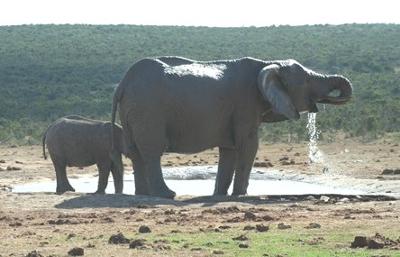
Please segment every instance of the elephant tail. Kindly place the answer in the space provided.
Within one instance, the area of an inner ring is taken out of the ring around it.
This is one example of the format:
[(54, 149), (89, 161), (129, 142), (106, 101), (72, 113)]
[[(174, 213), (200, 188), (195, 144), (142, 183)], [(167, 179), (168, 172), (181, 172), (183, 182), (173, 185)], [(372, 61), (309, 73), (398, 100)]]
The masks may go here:
[(121, 83), (120, 83), (115, 90), (113, 98), (112, 108), (111, 125), (111, 150), (114, 151), (114, 144), (115, 139), (114, 132), (114, 128), (115, 124), (116, 114), (118, 108), (118, 104), (120, 100), (122, 93), (122, 87)]
[(46, 150), (45, 151), (46, 145), (46, 139), (47, 133), (50, 127), (51, 126), (49, 126), (44, 133), (42, 139), (43, 156), (43, 158), (46, 160), (47, 159)]

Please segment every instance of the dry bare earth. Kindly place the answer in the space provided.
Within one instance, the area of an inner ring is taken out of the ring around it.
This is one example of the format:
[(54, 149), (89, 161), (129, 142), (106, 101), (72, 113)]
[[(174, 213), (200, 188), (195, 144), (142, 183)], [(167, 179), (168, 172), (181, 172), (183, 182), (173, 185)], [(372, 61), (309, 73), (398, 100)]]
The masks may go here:
[[(51, 161), (42, 160), (40, 146), (25, 146), (16, 148), (0, 147), (0, 183), (3, 187), (0, 193), (0, 256), (26, 256), (35, 249), (43, 256), (66, 256), (73, 247), (83, 247), (85, 256), (210, 256), (218, 255), (234, 256), (230, 249), (223, 249), (214, 241), (198, 245), (196, 240), (203, 242), (202, 236), (224, 238), (228, 247), (250, 247), (240, 249), (239, 255), (249, 253), (254, 249), (257, 236), (256, 225), (270, 226), (266, 233), (265, 246), (273, 243), (266, 235), (289, 236), (297, 236), (293, 244), (306, 245), (309, 252), (316, 247), (329, 247), (339, 252), (349, 250), (354, 237), (358, 235), (372, 236), (378, 233), (396, 240), (400, 235), (399, 216), (400, 206), (399, 201), (373, 201), (363, 202), (356, 200), (342, 201), (333, 197), (326, 203), (312, 198), (300, 199), (267, 197), (219, 198), (179, 198), (175, 201), (155, 198), (125, 195), (107, 195), (103, 196), (75, 193), (70, 193), (60, 196), (50, 193), (31, 193), (19, 194), (8, 192), (4, 189), (15, 184), (35, 181), (43, 179), (54, 179), (54, 173)], [(335, 171), (348, 176), (381, 182), (388, 180), (395, 183), (399, 181), (398, 175), (381, 175), (385, 169), (395, 170), (400, 168), (400, 148), (397, 143), (381, 141), (369, 144), (362, 144), (350, 141), (320, 146), (329, 161), (334, 164)], [(281, 145), (262, 145), (256, 160), (256, 166), (271, 166), (285, 173), (311, 174), (322, 173), (323, 166), (314, 165), (310, 167), (307, 158), (307, 149), (305, 144)], [(194, 155), (183, 155), (167, 154), (163, 160), (163, 165), (193, 165), (214, 164), (217, 160), (217, 152), (213, 150)], [(129, 245), (109, 244), (108, 239), (119, 232), (126, 236), (129, 240), (146, 239), (140, 249), (129, 249)], [(96, 168), (92, 167), (83, 169), (69, 168), (69, 177), (85, 174), (97, 174)], [(265, 256), (286, 256), (276, 252), (269, 246), (270, 250), (264, 252)], [(380, 255), (399, 256), (399, 252), (393, 248)], [(148, 226), (152, 232), (144, 234), (137, 232), (142, 225)], [(248, 239), (242, 242), (232, 240), (242, 234), (247, 235)], [(290, 228), (279, 230), (278, 223), (290, 224)], [(311, 223), (318, 223), (321, 228), (305, 229)], [(380, 256), (373, 252), (367, 252), (365, 256)], [(129, 173), (129, 162), (125, 160)], [(341, 236), (330, 236), (337, 232)], [(243, 231), (246, 226), (251, 230)]]

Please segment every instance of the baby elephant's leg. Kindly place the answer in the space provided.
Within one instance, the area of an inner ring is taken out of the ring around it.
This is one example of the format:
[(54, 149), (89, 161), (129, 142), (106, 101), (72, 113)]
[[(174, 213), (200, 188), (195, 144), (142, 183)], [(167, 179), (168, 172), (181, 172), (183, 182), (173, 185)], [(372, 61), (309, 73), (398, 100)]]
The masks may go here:
[(97, 163), (97, 165), (99, 174), (98, 187), (97, 191), (94, 193), (99, 194), (105, 194), (105, 190), (107, 186), (108, 182), (108, 178), (110, 173), (111, 167), (111, 162), (108, 160), (103, 162)]

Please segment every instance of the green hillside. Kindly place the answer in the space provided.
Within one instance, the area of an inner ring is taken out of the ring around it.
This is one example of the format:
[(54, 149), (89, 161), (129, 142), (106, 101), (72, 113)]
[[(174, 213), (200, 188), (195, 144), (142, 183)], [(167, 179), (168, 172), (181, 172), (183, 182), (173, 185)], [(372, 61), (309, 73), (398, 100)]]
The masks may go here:
[[(105, 26), (83, 25), (41, 25), (7, 26), (0, 27), (0, 141), (8, 143), (18, 142), (22, 143), (37, 142), (44, 128), (52, 121), (61, 116), (69, 114), (79, 114), (109, 120), (113, 89), (130, 66), (139, 59), (150, 56), (177, 55), (200, 60), (223, 59), (250, 56), (266, 60), (292, 58), (317, 71), (342, 74), (350, 78), (354, 87), (354, 99), (351, 104), (339, 107), (321, 106), (317, 119), (320, 129), (327, 134), (340, 130), (351, 136), (373, 137), (388, 132), (399, 132), (400, 125), (400, 25), (390, 25), (349, 25), (333, 26), (329, 25), (292, 27), (288, 26), (257, 28), (224, 28), (112, 25)], [(305, 116), (301, 121), (266, 124), (262, 130), (265, 139), (279, 139), (283, 135), (292, 134), (294, 138), (302, 139), (305, 135)]]

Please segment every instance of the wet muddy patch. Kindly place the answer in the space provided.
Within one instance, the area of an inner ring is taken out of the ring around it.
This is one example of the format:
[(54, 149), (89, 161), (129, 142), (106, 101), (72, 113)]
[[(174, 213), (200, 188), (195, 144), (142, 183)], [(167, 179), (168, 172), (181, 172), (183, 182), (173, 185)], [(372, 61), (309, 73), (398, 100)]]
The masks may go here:
[[(400, 194), (396, 190), (400, 191), (400, 183), (395, 181), (389, 181), (386, 183), (392, 183), (385, 186), (385, 181), (372, 181), (365, 179), (357, 179), (336, 175), (300, 175), (295, 173), (285, 172), (285, 173), (272, 169), (254, 168), (251, 173), (248, 191), (248, 195), (299, 195), (312, 194), (316, 195), (333, 194), (349, 195), (370, 194)], [(163, 168), (164, 177), (168, 186), (179, 195), (190, 195), (194, 196), (211, 195), (214, 188), (217, 166), (185, 166), (183, 167), (167, 167)], [(38, 192), (55, 192), (56, 182), (51, 180), (24, 184), (14, 185), (12, 191), (17, 193)], [(75, 188), (77, 192), (86, 193), (91, 193), (96, 192), (98, 177), (75, 177), (70, 179), (70, 183)], [(124, 194), (134, 194), (135, 189), (134, 184), (134, 178), (133, 174), (127, 174), (124, 179)], [(106, 192), (110, 194), (114, 192), (113, 182), (110, 176), (110, 180)]]

